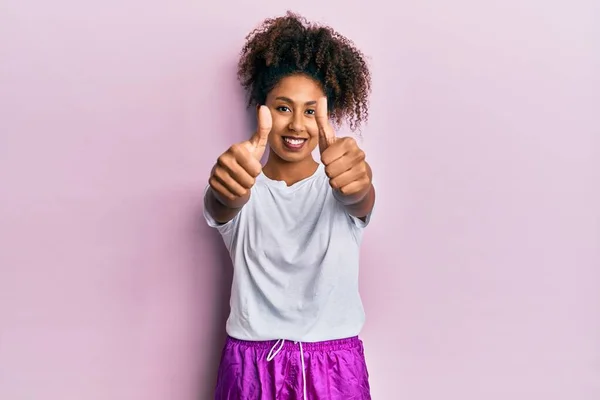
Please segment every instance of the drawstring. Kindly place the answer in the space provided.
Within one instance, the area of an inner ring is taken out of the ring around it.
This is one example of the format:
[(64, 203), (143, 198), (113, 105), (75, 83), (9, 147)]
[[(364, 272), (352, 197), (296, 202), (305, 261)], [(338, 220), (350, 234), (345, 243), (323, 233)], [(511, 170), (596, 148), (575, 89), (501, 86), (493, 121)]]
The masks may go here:
[[(301, 363), (302, 367), (303, 385), (303, 400), (307, 400), (306, 378), (305, 371), (305, 366), (303, 350), (302, 343), (300, 342), (294, 342), (295, 344), (299, 344), (300, 349)], [(278, 339), (271, 349), (267, 357), (267, 361), (270, 361), (280, 352), (284, 345), (285, 341), (284, 339)], [(279, 346), (273, 354), (274, 349), (279, 345)]]

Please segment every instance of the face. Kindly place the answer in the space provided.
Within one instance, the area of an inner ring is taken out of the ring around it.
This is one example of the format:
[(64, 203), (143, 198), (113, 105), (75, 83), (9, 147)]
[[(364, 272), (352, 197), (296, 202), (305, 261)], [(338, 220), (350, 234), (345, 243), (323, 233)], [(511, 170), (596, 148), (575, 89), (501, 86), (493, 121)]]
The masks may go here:
[(312, 157), (312, 153), (318, 144), (318, 131), (315, 117), (316, 103), (317, 99), (325, 95), (317, 81), (303, 75), (293, 75), (282, 79), (274, 89), (267, 95), (266, 104), (271, 111), (273, 123), (271, 132), (269, 136), (269, 143), (271, 150), (281, 159), (288, 162), (296, 162), (304, 160), (308, 157)]

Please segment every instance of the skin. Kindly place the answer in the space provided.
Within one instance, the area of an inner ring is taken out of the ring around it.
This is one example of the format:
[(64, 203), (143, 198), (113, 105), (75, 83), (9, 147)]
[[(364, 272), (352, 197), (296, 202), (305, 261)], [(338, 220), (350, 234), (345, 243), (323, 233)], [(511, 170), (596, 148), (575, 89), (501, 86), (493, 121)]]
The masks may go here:
[[(372, 171), (365, 159), (365, 153), (358, 146), (355, 140), (349, 137), (338, 138), (329, 120), (327, 109), (327, 100), (319, 83), (303, 75), (294, 75), (282, 79), (268, 95), (265, 104), (257, 108), (257, 129), (249, 140), (233, 145), (219, 157), (211, 172), (209, 180), (210, 189), (207, 200), (207, 211), (220, 223), (225, 223), (233, 219), (249, 199), (256, 177), (262, 172), (271, 179), (283, 181), (289, 186), (312, 175), (318, 166), (312, 155), (317, 146), (331, 186), (335, 191), (336, 197), (345, 207), (349, 214), (364, 220), (374, 206), (375, 192), (372, 183)], [(289, 151), (284, 144), (284, 137), (302, 138), (307, 140), (301, 151)], [(270, 148), (269, 157), (263, 168), (260, 162), (268, 144)]]

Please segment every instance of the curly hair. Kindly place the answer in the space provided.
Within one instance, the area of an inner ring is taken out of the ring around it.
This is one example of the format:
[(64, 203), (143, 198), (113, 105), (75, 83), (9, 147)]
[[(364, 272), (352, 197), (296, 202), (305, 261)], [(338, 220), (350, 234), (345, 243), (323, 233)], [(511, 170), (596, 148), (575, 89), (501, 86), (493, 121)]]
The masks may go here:
[(353, 131), (368, 118), (368, 97), (371, 90), (371, 75), (364, 57), (351, 41), (327, 26), (319, 26), (292, 12), (288, 11), (284, 17), (268, 18), (257, 28), (247, 35), (238, 65), (238, 78), (248, 94), (248, 106), (264, 104), (268, 93), (272, 90), (283, 77), (298, 74), (303, 74), (312, 78), (319, 83), (327, 97), (330, 116), (334, 123), (339, 125), (345, 119)]

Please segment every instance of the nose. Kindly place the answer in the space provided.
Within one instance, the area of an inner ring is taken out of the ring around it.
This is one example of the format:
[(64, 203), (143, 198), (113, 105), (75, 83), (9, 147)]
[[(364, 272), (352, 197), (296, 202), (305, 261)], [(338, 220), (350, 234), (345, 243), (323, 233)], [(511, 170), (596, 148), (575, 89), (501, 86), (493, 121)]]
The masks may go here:
[(289, 129), (292, 131), (296, 132), (300, 132), (304, 131), (304, 124), (303, 115), (300, 113), (294, 113), (292, 117), (289, 125)]

